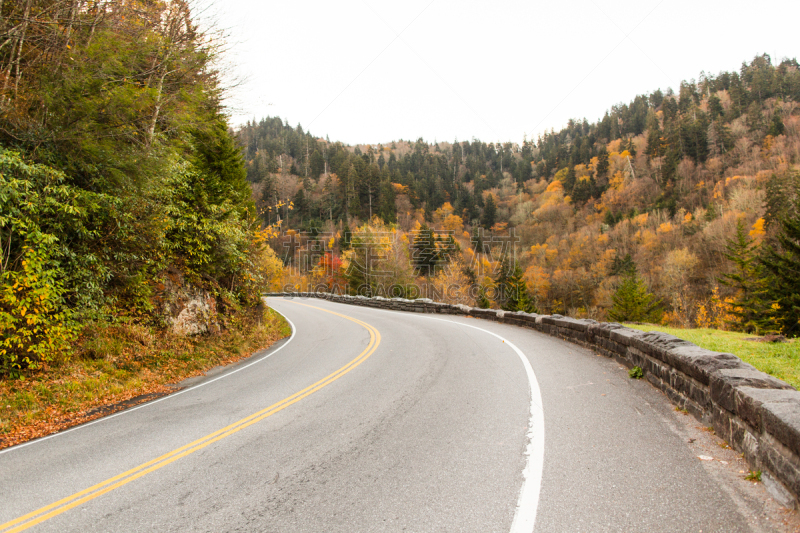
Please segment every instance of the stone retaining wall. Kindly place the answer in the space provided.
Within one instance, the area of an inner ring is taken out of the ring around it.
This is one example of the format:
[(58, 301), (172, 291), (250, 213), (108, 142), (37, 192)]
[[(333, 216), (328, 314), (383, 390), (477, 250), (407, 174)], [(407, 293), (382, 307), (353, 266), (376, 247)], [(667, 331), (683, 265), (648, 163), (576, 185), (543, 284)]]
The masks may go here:
[(644, 333), (615, 323), (599, 323), (593, 320), (579, 320), (557, 315), (541, 315), (485, 309), (434, 302), (428, 299), (408, 300), (339, 295), (324, 293), (275, 293), (266, 295), (325, 299), (336, 302), (397, 311), (465, 315), (529, 328), (576, 343), (615, 360), (628, 367), (638, 366), (643, 369), (645, 379), (664, 392), (673, 403), (686, 410), (744, 455), (753, 470), (762, 470), (762, 479), (772, 495), (785, 506), (794, 507), (800, 500), (800, 393), (788, 384), (758, 370), (731, 354), (710, 351), (668, 334), (657, 332)]

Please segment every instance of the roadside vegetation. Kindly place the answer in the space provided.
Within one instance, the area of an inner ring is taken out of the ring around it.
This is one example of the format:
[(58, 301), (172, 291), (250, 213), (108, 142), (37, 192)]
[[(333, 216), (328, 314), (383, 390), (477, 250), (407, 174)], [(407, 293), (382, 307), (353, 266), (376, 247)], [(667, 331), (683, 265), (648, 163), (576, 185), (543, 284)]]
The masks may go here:
[(270, 309), (261, 320), (252, 318), (234, 323), (220, 335), (200, 337), (181, 337), (164, 331), (131, 324), (99, 324), (86, 328), (78, 339), (74, 357), (43, 372), (33, 373), (24, 379), (0, 380), (0, 448), (52, 433), (111, 413), (123, 408), (176, 391), (175, 384), (187, 378), (199, 375), (216, 366), (230, 364), (268, 346), (291, 333), (289, 324), (279, 315)]
[(701, 347), (714, 351), (733, 354), (762, 371), (789, 383), (796, 388), (800, 389), (800, 339), (789, 339), (785, 342), (769, 342), (757, 341), (758, 337), (746, 333), (705, 328), (699, 329), (686, 329), (647, 324), (625, 324), (630, 328), (648, 332), (657, 331), (667, 333), (691, 342)]
[[(267, 243), (275, 230), (257, 218), (244, 160), (228, 125), (218, 63), (225, 42), (215, 31), (198, 26), (188, 1), (27, 0), (0, 3), (0, 177), (0, 441), (4, 446), (98, 416), (97, 406), (170, 390), (169, 384), (249, 354), (287, 334), (281, 318), (264, 310), (261, 295), (283, 266)], [(180, 318), (191, 302), (202, 311)], [(196, 320), (179, 331), (177, 320)], [(206, 332), (189, 339), (178, 333)]]

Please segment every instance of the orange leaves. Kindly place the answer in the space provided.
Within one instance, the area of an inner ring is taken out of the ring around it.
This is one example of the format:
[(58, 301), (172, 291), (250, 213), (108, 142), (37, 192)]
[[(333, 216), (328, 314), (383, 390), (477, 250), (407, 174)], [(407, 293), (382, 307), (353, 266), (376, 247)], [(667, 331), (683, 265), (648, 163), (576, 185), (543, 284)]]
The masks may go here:
[(620, 171), (618, 171), (609, 179), (609, 183), (612, 188), (618, 190), (622, 189), (624, 184), (625, 178), (624, 174)]
[(674, 228), (672, 224), (669, 222), (663, 222), (658, 228), (657, 232), (661, 234), (666, 234), (672, 232)]
[(545, 191), (545, 192), (549, 193), (558, 192), (563, 192), (564, 188), (562, 182), (558, 180), (553, 180), (547, 187)]
[(639, 215), (638, 215), (633, 218), (633, 223), (638, 227), (643, 227), (647, 224), (649, 217), (649, 213), (644, 213)]
[(750, 236), (755, 239), (759, 239), (765, 235), (765, 218), (759, 218), (753, 225), (751, 230), (749, 233)]
[(534, 299), (535, 302), (545, 298), (550, 288), (550, 276), (544, 268), (536, 265), (531, 265), (525, 272), (523, 278), (530, 294)]

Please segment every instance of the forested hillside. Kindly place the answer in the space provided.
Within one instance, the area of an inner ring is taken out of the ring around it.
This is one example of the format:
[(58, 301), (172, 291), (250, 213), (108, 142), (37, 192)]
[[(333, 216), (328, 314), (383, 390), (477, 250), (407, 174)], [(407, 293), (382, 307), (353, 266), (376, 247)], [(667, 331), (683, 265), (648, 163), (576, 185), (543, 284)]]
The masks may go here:
[(157, 293), (167, 275), (208, 291), (217, 299), (220, 315), (233, 316), (257, 302), (272, 253), (262, 245), (265, 235), (255, 216), (241, 153), (228, 129), (215, 62), (221, 41), (196, 26), (186, 0), (170, 0), (165, 2), (58, 0), (7, 0), (0, 4), (0, 241), (0, 374), (16, 375), (22, 370), (68, 359), (77, 337), (84, 331), (96, 331), (105, 323), (132, 323), (164, 327)]
[[(660, 90), (614, 106), (598, 122), (572, 121), (562, 129), (522, 143), (488, 144), (477, 140), (435, 144), (398, 140), (381, 144), (349, 146), (320, 139), (275, 117), (247, 124), (237, 132), (245, 153), (248, 176), (265, 223), (281, 222), (286, 232), (271, 243), (289, 266), (283, 282), (298, 287), (316, 286), (377, 294), (392, 286), (394, 295), (424, 293), (430, 288), (463, 287), (437, 296), (442, 299), (604, 319), (662, 320), (676, 325), (705, 325), (796, 334), (800, 328), (800, 225), (797, 205), (800, 182), (800, 71), (796, 60), (784, 60), (777, 65), (765, 54), (743, 64), (740, 72), (724, 72), (681, 83), (677, 92)], [(503, 296), (509, 286), (525, 289), (522, 299)], [(507, 241), (516, 241), (516, 257), (503, 259)], [(364, 247), (376, 257), (365, 267)]]

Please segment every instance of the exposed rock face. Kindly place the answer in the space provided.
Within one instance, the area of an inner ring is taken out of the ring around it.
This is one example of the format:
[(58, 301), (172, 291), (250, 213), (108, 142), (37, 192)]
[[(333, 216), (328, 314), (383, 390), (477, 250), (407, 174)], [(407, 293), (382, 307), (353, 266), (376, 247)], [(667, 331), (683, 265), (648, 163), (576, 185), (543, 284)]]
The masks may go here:
[(186, 282), (182, 274), (175, 270), (170, 270), (164, 272), (159, 276), (155, 286), (154, 301), (166, 323), (174, 334), (185, 336), (219, 332), (220, 327), (217, 318), (217, 301), (208, 291)]

